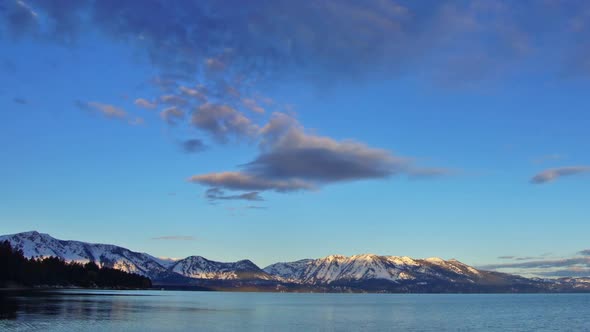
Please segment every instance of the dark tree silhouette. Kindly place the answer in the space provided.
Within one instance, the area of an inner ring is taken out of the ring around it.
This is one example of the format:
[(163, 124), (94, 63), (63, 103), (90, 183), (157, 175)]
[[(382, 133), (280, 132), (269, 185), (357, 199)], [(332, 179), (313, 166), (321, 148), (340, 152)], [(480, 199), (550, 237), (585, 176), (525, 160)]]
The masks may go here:
[(136, 274), (105, 267), (101, 268), (92, 261), (85, 264), (73, 262), (68, 263), (58, 257), (50, 257), (42, 259), (36, 258), (27, 259), (21, 250), (13, 249), (9, 241), (2, 241), (0, 245), (0, 287), (6, 287), (11, 285), (32, 286), (67, 286), (90, 287), (127, 288), (151, 288), (151, 282), (149, 278)]

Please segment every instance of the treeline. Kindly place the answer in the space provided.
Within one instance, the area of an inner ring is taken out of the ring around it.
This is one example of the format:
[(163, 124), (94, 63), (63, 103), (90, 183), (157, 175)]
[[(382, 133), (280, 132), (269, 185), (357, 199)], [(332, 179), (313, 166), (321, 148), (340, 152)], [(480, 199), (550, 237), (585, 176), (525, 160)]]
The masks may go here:
[(105, 267), (100, 268), (96, 263), (90, 262), (85, 264), (73, 262), (68, 263), (57, 257), (27, 259), (21, 250), (13, 249), (9, 241), (2, 241), (0, 245), (0, 287), (17, 286), (63, 286), (119, 288), (151, 288), (151, 279), (139, 275)]

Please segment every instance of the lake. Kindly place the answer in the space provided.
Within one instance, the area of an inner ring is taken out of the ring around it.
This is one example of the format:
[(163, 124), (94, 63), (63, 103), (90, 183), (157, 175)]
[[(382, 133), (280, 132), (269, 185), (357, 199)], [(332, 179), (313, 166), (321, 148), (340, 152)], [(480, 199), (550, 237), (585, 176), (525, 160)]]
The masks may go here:
[(590, 331), (590, 294), (321, 294), (148, 291), (63, 290), (59, 291), (25, 293), (0, 293), (0, 331), (235, 331), (474, 331)]

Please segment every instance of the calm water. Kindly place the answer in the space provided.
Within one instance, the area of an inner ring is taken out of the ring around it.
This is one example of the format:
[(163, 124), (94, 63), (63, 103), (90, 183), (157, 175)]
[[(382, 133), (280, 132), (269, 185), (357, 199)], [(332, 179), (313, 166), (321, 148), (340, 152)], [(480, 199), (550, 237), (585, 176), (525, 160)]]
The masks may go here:
[(189, 331), (366, 331), (470, 331), (474, 330), (501, 331), (590, 331), (590, 294), (578, 294), (456, 295), (356, 294), (301, 294), (148, 291), (75, 291), (70, 290), (34, 295), (15, 295), (8, 298), (0, 293), (0, 331)]

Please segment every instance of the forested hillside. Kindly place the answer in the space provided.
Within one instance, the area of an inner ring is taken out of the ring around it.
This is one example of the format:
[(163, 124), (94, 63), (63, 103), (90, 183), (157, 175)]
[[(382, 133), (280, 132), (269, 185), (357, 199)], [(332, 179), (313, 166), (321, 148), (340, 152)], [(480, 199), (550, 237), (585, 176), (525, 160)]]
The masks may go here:
[(151, 288), (151, 279), (139, 275), (105, 267), (100, 267), (93, 262), (86, 263), (66, 262), (59, 258), (54, 257), (40, 258), (26, 258), (21, 250), (15, 250), (8, 241), (2, 241), (0, 245), (0, 287), (14, 287), (23, 286), (27, 287), (40, 286), (61, 286), (123, 288)]

